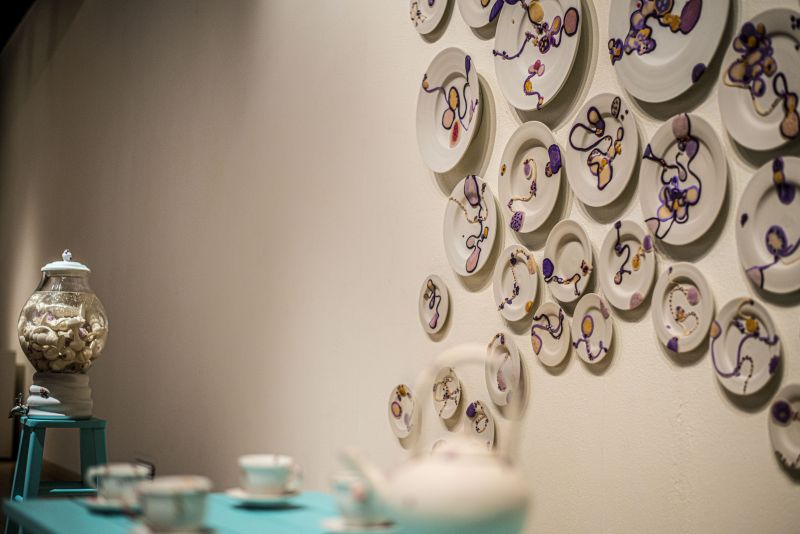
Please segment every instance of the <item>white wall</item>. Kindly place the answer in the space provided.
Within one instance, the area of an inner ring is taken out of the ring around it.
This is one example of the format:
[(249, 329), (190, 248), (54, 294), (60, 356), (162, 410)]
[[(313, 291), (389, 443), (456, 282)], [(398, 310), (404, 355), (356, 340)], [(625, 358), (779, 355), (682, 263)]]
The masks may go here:
[[(432, 43), (418, 36), (407, 19), (407, 2), (54, 1), (40, 0), (2, 56), (0, 135), (0, 347), (16, 348), (15, 317), (38, 280), (38, 268), (68, 246), (93, 269), (92, 283), (110, 315), (111, 332), (106, 352), (91, 373), (97, 416), (108, 418), (112, 459), (154, 456), (161, 472), (200, 472), (211, 476), (220, 490), (237, 483), (236, 456), (249, 451), (287, 451), (305, 464), (309, 487), (324, 488), (336, 465), (335, 452), (346, 444), (362, 444), (383, 466), (395, 465), (406, 455), (386, 425), (386, 398), (396, 382), (409, 382), (442, 348), (466, 341), (485, 343), (504, 324), (494, 309), (489, 277), (463, 282), (447, 266), (440, 229), (448, 191), (466, 171), (482, 173), (496, 192), (499, 158), (505, 143), (521, 119), (501, 97), (492, 65), (492, 32), (472, 33), (454, 8)], [(785, 368), (767, 392), (743, 403), (729, 397), (716, 381), (706, 350), (685, 358), (672, 358), (657, 347), (649, 313), (616, 318), (615, 352), (606, 366), (590, 369), (573, 355), (564, 369), (549, 373), (533, 356), (525, 328), (514, 336), (524, 355), (530, 388), (519, 458), (534, 495), (531, 532), (788, 532), (798, 529), (798, 481), (779, 468), (769, 444), (766, 411), (778, 385), (800, 380), (797, 296), (765, 302), (783, 338)], [(438, 178), (426, 170), (417, 151), (414, 119), (418, 85), (430, 58), (446, 46), (460, 46), (471, 54), (485, 84), (484, 149), (456, 172)], [(711, 282), (717, 303), (754, 292), (738, 266), (732, 219), (744, 183), (768, 157), (738, 150), (721, 127), (716, 97), (718, 60), (694, 94), (664, 107), (633, 105), (645, 142), (666, 117), (690, 109), (709, 120), (721, 135), (729, 160), (730, 194), (712, 237), (678, 255), (695, 261)], [(595, 93), (621, 90), (606, 55), (608, 0), (584, 8), (584, 41), (575, 79), (543, 115), (562, 145), (579, 103)], [(433, 341), (422, 332), (415, 311), (419, 286), (430, 271), (441, 274), (452, 290), (450, 324), (442, 338)], [(590, 214), (574, 200), (565, 207), (598, 245), (616, 217), (642, 218), (633, 187), (611, 213)], [(733, 27), (771, 4), (799, 7), (796, 1), (734, 0)], [(49, 458), (75, 467), (75, 446), (68, 438), (50, 438)], [(485, 397), (481, 366), (460, 369), (470, 398)], [(428, 416), (425, 441), (444, 431)], [(533, 243), (539, 263), (544, 240)], [(661, 255), (659, 270), (671, 260)]]

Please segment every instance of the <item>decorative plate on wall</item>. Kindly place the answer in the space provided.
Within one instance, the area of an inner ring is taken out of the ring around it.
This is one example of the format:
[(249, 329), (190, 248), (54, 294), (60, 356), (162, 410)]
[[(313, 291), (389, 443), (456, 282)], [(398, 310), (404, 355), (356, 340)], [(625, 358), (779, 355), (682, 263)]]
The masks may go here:
[(400, 384), (393, 389), (388, 402), (388, 416), (391, 429), (398, 438), (404, 438), (408, 437), (413, 429), (415, 418), (415, 404), (410, 387), (404, 384)]
[(772, 9), (763, 12), (744, 24), (735, 36), (725, 55), (721, 74), (723, 83), (719, 86), (718, 99), (722, 121), (729, 134), (741, 145), (754, 150), (768, 150), (777, 148), (798, 137), (800, 130), (800, 116), (798, 112), (798, 96), (800, 89), (800, 12), (788, 9)]
[(771, 405), (769, 417), (769, 434), (776, 457), (787, 469), (800, 469), (800, 384), (792, 384), (784, 387), (777, 395), (776, 399)]
[(462, 390), (460, 381), (454, 369), (449, 367), (444, 367), (437, 373), (433, 387), (433, 394), (434, 408), (438, 416), (443, 419), (449, 419), (456, 413), (461, 399)]
[(519, 384), (521, 369), (519, 353), (513, 339), (501, 332), (494, 336), (487, 347), (485, 367), (485, 376), (487, 388), (492, 401), (499, 406), (507, 405), (511, 400), (514, 392)]
[(787, 156), (777, 158), (761, 167), (747, 183), (742, 195), (737, 212), (736, 237), (739, 257), (746, 274), (756, 286), (774, 293), (789, 293), (800, 288), (800, 158)]
[(700, 80), (716, 50), (724, 31), (730, 7), (730, 0), (688, 0), (681, 2), (658, 0), (612, 0), (609, 16), (609, 34), (608, 49), (611, 61), (623, 87), (637, 98), (647, 102), (664, 102), (680, 95)]
[(544, 365), (555, 366), (560, 364), (568, 352), (570, 345), (570, 327), (562, 308), (552, 301), (547, 301), (540, 305), (534, 316), (531, 331), (531, 343), (535, 354)]
[(442, 329), (447, 319), (449, 308), (449, 299), (448, 288), (440, 277), (432, 274), (425, 279), (421, 288), (418, 303), (418, 310), (421, 326), (430, 334), (434, 334)]
[(524, 123), (517, 128), (508, 141), (502, 155), (498, 181), (500, 199), (504, 211), (509, 219), (509, 225), (512, 230), (526, 233), (536, 230), (546, 221), (553, 211), (560, 191), (562, 163), (562, 153), (552, 133), (547, 126), (539, 122), (534, 121)]
[(551, 230), (546, 243), (542, 265), (542, 273), (544, 282), (548, 284), (554, 297), (563, 303), (576, 301), (585, 291), (593, 269), (593, 257), (591, 245), (585, 232), (581, 226), (573, 220), (566, 219), (561, 221)]
[(741, 396), (755, 393), (764, 387), (777, 370), (780, 362), (781, 345), (772, 320), (767, 311), (761, 304), (749, 298), (738, 298), (730, 301), (720, 310), (717, 320), (713, 321), (710, 332), (710, 345), (712, 364), (719, 380), (726, 389)]
[(466, 415), (469, 421), (469, 434), (473, 436), (482, 442), (490, 449), (493, 447), (495, 436), (495, 425), (493, 417), (488, 407), (481, 400), (476, 400), (469, 404), (466, 410)]
[(533, 307), (538, 285), (538, 280), (536, 262), (533, 254), (526, 248), (520, 245), (511, 245), (505, 249), (499, 258), (493, 276), (493, 290), (495, 303), (502, 317), (508, 321), (519, 321), (530, 313)]
[(456, 0), (462, 17), (468, 26), (476, 29), (484, 27), (493, 22), (502, 10), (505, 0)]
[(668, 267), (657, 280), (654, 292), (652, 311), (653, 322), (659, 341), (671, 351), (681, 353), (689, 352), (698, 347), (706, 337), (714, 315), (713, 295), (705, 278), (693, 264), (681, 262)]
[(605, 296), (612, 305), (621, 310), (635, 309), (645, 300), (653, 285), (656, 265), (656, 260), (651, 235), (633, 221), (626, 220), (616, 222), (603, 241), (598, 260), (600, 282)]
[(409, 7), (409, 15), (411, 21), (418, 33), (425, 35), (431, 33), (440, 23), (447, 9), (448, 0), (410, 0)]
[(559, 91), (568, 77), (575, 59), (580, 37), (581, 4), (579, 0), (530, 0), (507, 5), (502, 10), (498, 19), (494, 49), (496, 75), (501, 89), (507, 100), (515, 107), (521, 110), (538, 110), (547, 104)]
[(435, 172), (445, 172), (453, 169), (462, 158), (473, 139), (479, 126), (481, 114), (480, 89), (477, 71), (471, 58), (458, 48), (446, 48), (435, 56), (424, 75), (417, 100), (416, 126), (418, 146), (423, 160), (428, 167)]
[(693, 114), (680, 114), (663, 124), (656, 132), (644, 151), (640, 174), (639, 198), (645, 221), (653, 236), (671, 245), (682, 245), (692, 242), (705, 234), (719, 214), (727, 188), (727, 164), (720, 142), (710, 125), (702, 118)]
[(462, 276), (470, 276), (478, 272), (487, 262), (492, 250), (497, 232), (496, 223), (497, 216), (494, 197), (487, 183), (474, 175), (469, 175), (457, 184), (448, 200), (444, 221), (444, 247), (449, 262), (454, 271)]
[(576, 196), (585, 204), (591, 206), (604, 206), (615, 200), (623, 191), (631, 178), (638, 156), (638, 131), (635, 118), (621, 97), (608, 93), (604, 93), (595, 96), (588, 101), (581, 110), (569, 133), (569, 146), (566, 151), (566, 159), (569, 170), (567, 177)]
[(598, 294), (590, 293), (582, 297), (576, 306), (572, 320), (572, 345), (581, 359), (590, 364), (598, 363), (604, 358), (610, 349), (613, 337), (613, 320), (605, 302)]

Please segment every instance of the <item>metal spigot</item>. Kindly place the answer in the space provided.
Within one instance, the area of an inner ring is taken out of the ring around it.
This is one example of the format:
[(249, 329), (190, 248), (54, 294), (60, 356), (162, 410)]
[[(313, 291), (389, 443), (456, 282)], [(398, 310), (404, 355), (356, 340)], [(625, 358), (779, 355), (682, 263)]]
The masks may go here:
[(9, 413), (9, 418), (20, 416), (24, 416), (28, 414), (29, 409), (27, 405), (22, 403), (23, 396), (22, 393), (18, 393), (15, 400), (15, 405)]

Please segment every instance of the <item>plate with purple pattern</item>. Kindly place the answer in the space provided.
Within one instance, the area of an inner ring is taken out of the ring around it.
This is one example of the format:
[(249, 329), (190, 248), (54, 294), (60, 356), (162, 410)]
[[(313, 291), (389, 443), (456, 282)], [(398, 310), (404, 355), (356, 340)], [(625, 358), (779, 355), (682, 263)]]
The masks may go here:
[(505, 3), (505, 0), (457, 0), (457, 4), (462, 17), (468, 26), (476, 29), (483, 28), (495, 20), (500, 13)]
[(497, 406), (503, 406), (509, 403), (520, 381), (521, 367), (519, 352), (513, 340), (506, 333), (500, 332), (495, 335), (490, 342), (486, 352), (485, 373), (486, 385), (491, 399)]
[(444, 367), (440, 369), (435, 378), (433, 388), (433, 400), (434, 408), (438, 416), (443, 419), (450, 419), (457, 411), (461, 398), (462, 390), (460, 381), (454, 369), (450, 367)]
[(594, 293), (588, 293), (581, 298), (576, 307), (573, 315), (571, 329), (572, 345), (581, 359), (587, 363), (594, 364), (604, 359), (610, 349), (613, 338), (613, 321), (608, 307), (603, 298)]
[(630, 220), (616, 222), (606, 235), (601, 247), (598, 261), (600, 282), (604, 295), (613, 306), (622, 310), (631, 310), (636, 308), (645, 300), (653, 285), (656, 265), (656, 259), (651, 235), (638, 224)]
[(788, 469), (800, 469), (800, 384), (791, 384), (782, 388), (771, 405), (768, 422), (770, 439), (777, 459)]
[(575, 220), (565, 219), (556, 224), (551, 231), (546, 242), (542, 264), (542, 274), (544, 282), (549, 286), (554, 297), (562, 303), (572, 302), (578, 299), (586, 290), (593, 268), (593, 254), (591, 245), (585, 231)]
[(658, 339), (668, 349), (677, 353), (685, 353), (694, 350), (706, 339), (714, 316), (714, 306), (713, 295), (705, 278), (695, 266), (686, 262), (679, 262), (667, 268), (657, 280), (653, 294), (652, 318)]
[(531, 342), (534, 353), (545, 366), (558, 366), (564, 359), (570, 346), (570, 326), (563, 309), (551, 300), (541, 304), (534, 316), (531, 331)]
[(536, 261), (532, 252), (520, 245), (511, 245), (505, 249), (498, 259), (493, 276), (493, 292), (496, 306), (502, 317), (508, 321), (518, 321), (524, 318), (532, 311), (538, 285), (538, 279)]
[(409, 5), (409, 16), (411, 21), (418, 33), (425, 35), (430, 33), (436, 29), (440, 23), (447, 9), (448, 0), (410, 0)]
[(409, 436), (413, 429), (416, 415), (415, 402), (410, 387), (404, 384), (400, 384), (393, 389), (388, 402), (388, 415), (390, 427), (395, 435), (399, 438), (405, 438)]
[(757, 287), (773, 293), (789, 293), (800, 289), (800, 157), (777, 157), (760, 168), (747, 183), (739, 203), (736, 219), (736, 238), (739, 258), (746, 275)]
[(710, 228), (720, 212), (727, 187), (727, 162), (720, 142), (712, 127), (702, 118), (693, 114), (679, 114), (663, 124), (656, 132), (644, 151), (640, 170), (639, 197), (646, 224), (654, 237), (671, 245), (683, 245), (694, 241), (703, 236)]
[(495, 424), (493, 416), (488, 406), (480, 400), (476, 400), (468, 405), (465, 412), (467, 417), (468, 423), (469, 434), (485, 445), (489, 449), (493, 448), (495, 437)]
[(723, 124), (730, 135), (741, 145), (753, 150), (773, 150), (800, 137), (800, 116), (798, 112), (798, 96), (800, 92), (800, 12), (791, 9), (779, 8), (765, 11), (743, 24), (728, 47), (724, 59), (721, 73), (722, 81), (718, 90), (718, 103)]
[(497, 79), (504, 96), (515, 108), (528, 111), (541, 109), (558, 93), (571, 72), (580, 39), (581, 17), (581, 0), (506, 0), (506, 5), (499, 14), (493, 51)]
[(454, 271), (461, 276), (471, 276), (480, 271), (487, 262), (493, 248), (497, 232), (496, 222), (497, 218), (495, 199), (487, 183), (475, 175), (469, 175), (455, 186), (448, 200), (444, 221), (444, 246), (447, 258)]
[(609, 39), (607, 46), (610, 59), (622, 86), (635, 97), (646, 102), (663, 102), (681, 95), (701, 79), (721, 40), (731, 8), (729, 0), (612, 0), (609, 12)]
[(418, 300), (418, 313), (421, 325), (426, 332), (430, 334), (434, 334), (442, 329), (448, 317), (449, 305), (449, 296), (447, 286), (439, 276), (432, 274), (425, 279), (422, 285)]
[(773, 322), (767, 310), (759, 303), (750, 298), (736, 298), (725, 304), (710, 327), (710, 346), (712, 365), (721, 384), (730, 392), (740, 395), (754, 394), (763, 388), (777, 371), (781, 356), (781, 344)]

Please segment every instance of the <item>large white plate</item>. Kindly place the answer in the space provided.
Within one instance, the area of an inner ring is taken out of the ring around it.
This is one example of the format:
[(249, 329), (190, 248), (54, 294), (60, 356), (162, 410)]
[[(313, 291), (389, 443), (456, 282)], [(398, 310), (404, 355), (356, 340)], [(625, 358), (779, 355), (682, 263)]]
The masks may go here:
[(429, 168), (435, 172), (445, 172), (451, 170), (461, 160), (472, 141), (479, 126), (482, 106), (480, 102), (480, 89), (477, 71), (471, 57), (458, 48), (446, 48), (434, 57), (425, 74), (418, 94), (416, 124), (418, 146), (423, 160)]
[(463, 19), (470, 27), (478, 29), (487, 25), (495, 19), (499, 14), (505, 3), (505, 0), (456, 0)]
[(468, 405), (465, 412), (468, 419), (469, 433), (490, 449), (493, 447), (495, 436), (495, 426), (494, 419), (488, 407), (481, 400), (476, 400)]
[(789, 293), (800, 288), (800, 158), (787, 156), (777, 158), (761, 167), (745, 186), (737, 212), (736, 238), (740, 261), (748, 277), (759, 287), (774, 293)]
[(506, 334), (501, 332), (495, 335), (490, 342), (487, 348), (485, 367), (485, 378), (488, 391), (493, 402), (499, 406), (507, 405), (511, 400), (520, 380), (521, 368), (519, 352), (513, 340)]
[(566, 159), (569, 170), (567, 177), (576, 196), (585, 204), (591, 206), (604, 206), (615, 200), (623, 191), (631, 178), (638, 156), (638, 131), (635, 117), (630, 113), (627, 104), (618, 96), (607, 92), (595, 96), (586, 103), (579, 113), (569, 132)]
[(585, 291), (593, 269), (593, 257), (591, 245), (583, 228), (575, 220), (566, 219), (555, 225), (549, 235), (546, 243), (542, 265), (542, 274), (545, 283), (549, 284), (553, 296), (561, 302), (572, 302), (578, 299)]
[(418, 300), (418, 312), (421, 324), (427, 333), (433, 334), (442, 329), (447, 319), (449, 308), (449, 298), (448, 289), (446, 285), (440, 277), (432, 274), (425, 279), (420, 290), (420, 294)]
[(519, 321), (532, 311), (537, 290), (538, 280), (536, 262), (533, 254), (523, 246), (517, 245), (511, 245), (505, 249), (498, 259), (493, 276), (493, 290), (495, 302), (502, 317), (509, 321)]
[(405, 438), (409, 436), (414, 426), (416, 413), (415, 406), (415, 402), (410, 387), (404, 384), (400, 384), (393, 389), (388, 402), (388, 416), (391, 429), (398, 438)]
[(563, 309), (552, 301), (547, 301), (540, 305), (534, 316), (531, 331), (531, 343), (535, 354), (544, 365), (555, 366), (560, 364), (568, 352), (570, 345), (570, 328), (569, 323), (565, 316)]
[(600, 250), (598, 262), (599, 270), (598, 274), (604, 295), (612, 305), (621, 310), (629, 310), (638, 307), (648, 295), (653, 285), (656, 261), (651, 235), (634, 221), (626, 220), (616, 222), (606, 235)]
[(456, 412), (460, 403), (462, 390), (460, 381), (454, 369), (449, 367), (444, 367), (437, 373), (433, 387), (433, 398), (434, 408), (438, 416), (444, 419), (450, 419)]
[(572, 69), (580, 38), (581, 16), (581, 4), (579, 0), (531, 0), (504, 6), (498, 19), (494, 49), (496, 75), (503, 94), (512, 105), (521, 110), (538, 110), (547, 104), (560, 90)]
[(705, 339), (714, 316), (714, 306), (713, 295), (705, 278), (694, 265), (685, 262), (681, 262), (668, 267), (657, 280), (653, 295), (652, 316), (655, 329), (660, 342), (673, 352), (684, 353), (695, 349)]
[(694, 85), (701, 78), (717, 48), (724, 30), (730, 9), (730, 0), (612, 0), (609, 16), (609, 34), (608, 51), (613, 65), (624, 88), (637, 98), (649, 102), (663, 102), (678, 96)]
[(729, 301), (720, 311), (717, 319), (712, 323), (710, 333), (710, 346), (712, 363), (718, 379), (727, 390), (740, 395), (747, 395), (755, 393), (764, 387), (777, 369), (780, 362), (781, 345), (771, 318), (765, 308), (759, 303), (749, 298), (739, 298)]
[(517, 232), (527, 233), (536, 230), (546, 221), (554, 209), (560, 188), (562, 164), (562, 153), (550, 129), (542, 123), (534, 121), (524, 123), (517, 128), (508, 141), (502, 155), (498, 182), (500, 199), (511, 229)]
[(728, 48), (724, 59), (718, 95), (719, 107), (723, 123), (729, 134), (740, 144), (753, 150), (768, 150), (777, 148), (798, 137), (800, 130), (800, 117), (798, 113), (798, 98), (800, 88), (800, 12), (788, 9), (772, 9), (761, 13), (743, 25)]
[(598, 294), (590, 293), (583, 296), (576, 306), (573, 316), (571, 329), (572, 345), (581, 359), (590, 364), (598, 363), (605, 357), (610, 349), (613, 338), (613, 320), (605, 302)]
[(285, 505), (303, 492), (299, 491), (290, 491), (278, 494), (253, 494), (242, 488), (231, 488), (226, 491), (227, 496), (234, 500), (237, 505), (250, 508), (258, 508), (256, 507), (270, 508)]
[(431, 33), (440, 23), (447, 9), (448, 0), (410, 0), (409, 5), (409, 17), (416, 30), (423, 35)]
[(727, 185), (727, 164), (719, 139), (709, 124), (699, 116), (692, 114), (680, 114), (663, 124), (656, 132), (644, 151), (640, 174), (639, 198), (646, 224), (654, 237), (672, 245), (681, 245), (689, 243), (703, 236), (717, 217), (723, 202)]
[(454, 271), (462, 276), (470, 276), (480, 271), (487, 262), (492, 250), (497, 231), (497, 215), (494, 197), (487, 183), (471, 174), (459, 182), (454, 188), (448, 200), (444, 221), (444, 247), (449, 262)]
[(790, 469), (800, 469), (800, 384), (792, 384), (785, 387), (779, 392), (771, 406), (768, 422), (770, 439), (777, 459)]

